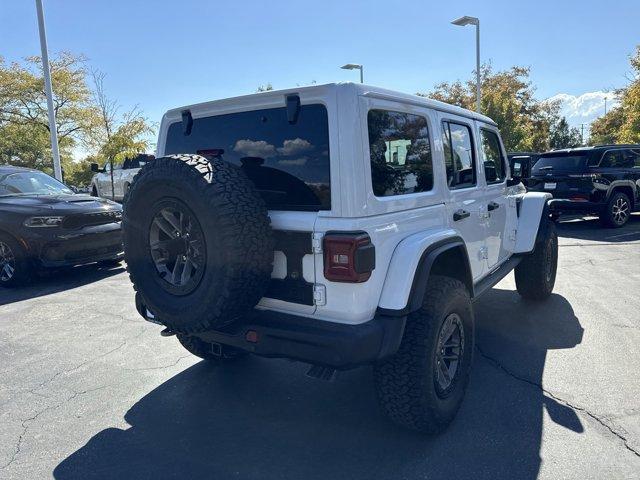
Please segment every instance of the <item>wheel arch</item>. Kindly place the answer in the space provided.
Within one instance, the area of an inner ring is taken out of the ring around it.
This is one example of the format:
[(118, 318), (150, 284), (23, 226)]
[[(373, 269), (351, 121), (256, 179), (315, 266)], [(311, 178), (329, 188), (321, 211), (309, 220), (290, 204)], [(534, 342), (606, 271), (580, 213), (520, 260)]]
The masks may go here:
[[(542, 220), (549, 217), (550, 207), (550, 200), (552, 205), (553, 203), (551, 194), (539, 192), (529, 192), (521, 197), (518, 217), (516, 241), (513, 253), (531, 253), (535, 247), (536, 242), (543, 234), (546, 223)], [(539, 228), (542, 224), (543, 229)]]
[(433, 235), (417, 234), (402, 241), (395, 249), (383, 288), (379, 303), (378, 311), (388, 315), (406, 315), (421, 308), (430, 275), (436, 274), (458, 279), (467, 287), (469, 294), (473, 296), (473, 282), (467, 250), (463, 239), (452, 230)]
[(632, 182), (628, 183), (622, 184), (617, 184), (612, 187), (608, 196), (607, 201), (616, 193), (620, 192), (627, 195), (631, 203), (631, 208), (635, 210), (636, 204), (636, 197), (635, 199), (636, 194), (634, 189), (636, 185)]

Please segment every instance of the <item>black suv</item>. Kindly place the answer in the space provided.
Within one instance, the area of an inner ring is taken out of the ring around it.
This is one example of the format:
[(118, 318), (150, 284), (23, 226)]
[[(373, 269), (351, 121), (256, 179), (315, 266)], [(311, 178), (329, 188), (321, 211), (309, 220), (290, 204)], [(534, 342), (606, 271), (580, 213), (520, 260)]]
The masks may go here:
[(611, 227), (621, 227), (627, 222), (632, 211), (640, 208), (640, 145), (599, 145), (592, 147), (585, 147), (552, 151), (542, 154), (533, 167), (527, 187), (531, 191), (544, 191), (552, 194), (554, 198), (550, 203), (557, 214), (569, 213), (592, 214), (599, 216), (605, 225)]

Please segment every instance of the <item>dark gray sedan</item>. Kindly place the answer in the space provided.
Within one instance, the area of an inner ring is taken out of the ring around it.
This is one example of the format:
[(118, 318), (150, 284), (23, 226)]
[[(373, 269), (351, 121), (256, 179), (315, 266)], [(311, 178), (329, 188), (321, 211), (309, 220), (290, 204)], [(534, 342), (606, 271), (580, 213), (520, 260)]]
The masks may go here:
[(114, 264), (122, 260), (121, 217), (122, 207), (117, 203), (104, 199), (74, 193), (62, 183), (40, 171), (10, 166), (0, 166), (0, 286), (13, 286), (26, 282), (35, 268), (70, 266), (96, 262)]

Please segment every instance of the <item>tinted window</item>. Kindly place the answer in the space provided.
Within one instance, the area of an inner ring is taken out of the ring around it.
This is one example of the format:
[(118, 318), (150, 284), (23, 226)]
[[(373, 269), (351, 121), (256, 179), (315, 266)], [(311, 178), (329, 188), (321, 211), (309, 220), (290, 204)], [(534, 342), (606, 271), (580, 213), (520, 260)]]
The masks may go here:
[(444, 134), (443, 143), (447, 176), (447, 183), (451, 189), (470, 187), (476, 185), (475, 158), (471, 136), (471, 132), (468, 126), (449, 122), (443, 122), (443, 130)]
[(405, 113), (380, 110), (370, 110), (368, 114), (368, 129), (370, 149), (371, 172), (373, 189), (375, 196), (388, 196), (428, 191), (433, 188), (433, 180), (432, 159), (427, 122), (424, 117)]
[(492, 131), (481, 129), (481, 153), (483, 157), (484, 170), (487, 183), (500, 183), (504, 181), (506, 177), (505, 163), (499, 139), (496, 133)]
[(626, 151), (627, 158), (628, 158), (629, 167), (640, 168), (640, 149), (633, 149), (631, 150)]
[(270, 209), (287, 210), (315, 210), (330, 209), (330, 187), (329, 142), (327, 111), (323, 105), (303, 105), (300, 110), (297, 122), (293, 124), (288, 123), (286, 108), (277, 108), (199, 118), (194, 118), (191, 134), (184, 136), (181, 122), (171, 124), (168, 130), (164, 154), (183, 153), (198, 153), (205, 156), (216, 157), (241, 167), (256, 186)]
[(579, 171), (585, 169), (587, 162), (587, 154), (584, 152), (573, 152), (570, 154), (564, 152), (560, 153), (544, 154), (535, 164), (532, 169), (532, 174), (538, 174), (551, 173), (561, 171)]
[(613, 151), (607, 151), (603, 156), (598, 167), (603, 168), (623, 168), (627, 166), (628, 162), (625, 160), (624, 155), (622, 150), (617, 150)]

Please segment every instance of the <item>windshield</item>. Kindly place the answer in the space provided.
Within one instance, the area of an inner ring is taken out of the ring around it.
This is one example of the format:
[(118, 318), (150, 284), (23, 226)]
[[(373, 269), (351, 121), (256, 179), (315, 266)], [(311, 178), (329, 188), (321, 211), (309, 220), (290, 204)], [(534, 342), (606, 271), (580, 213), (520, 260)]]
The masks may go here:
[(74, 193), (63, 184), (48, 175), (41, 172), (36, 172), (29, 171), (25, 172), (18, 172), (0, 176), (0, 197), (26, 195), (69, 195)]
[(573, 153), (569, 154), (566, 153), (562, 154), (555, 154), (542, 156), (535, 164), (532, 169), (532, 174), (537, 174), (554, 173), (560, 171), (580, 171), (584, 169), (586, 165), (587, 158), (587, 154)]

